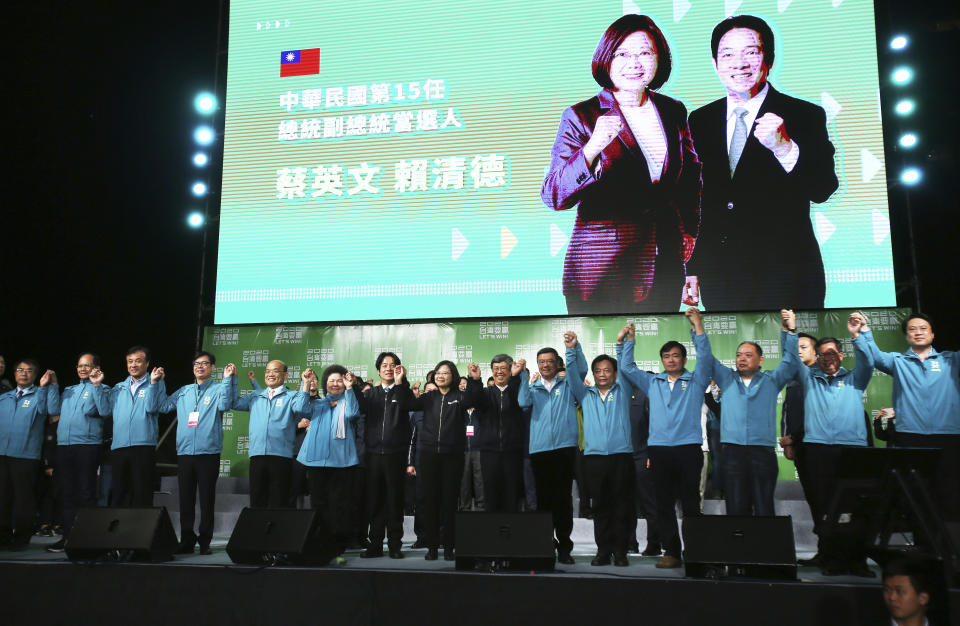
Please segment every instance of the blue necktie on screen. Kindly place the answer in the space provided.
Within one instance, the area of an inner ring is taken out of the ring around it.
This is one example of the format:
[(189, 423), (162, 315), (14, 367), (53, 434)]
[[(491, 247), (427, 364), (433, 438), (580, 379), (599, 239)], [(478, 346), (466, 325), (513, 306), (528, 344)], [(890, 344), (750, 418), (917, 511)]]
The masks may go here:
[(16, 393), (16, 403), (19, 403), (24, 393), (22, 389), (18, 389)]
[(744, 118), (748, 111), (738, 106), (734, 111), (737, 117), (729, 151), (730, 172), (732, 177), (734, 173), (741, 156), (746, 142), (747, 134), (747, 129), (745, 123)]

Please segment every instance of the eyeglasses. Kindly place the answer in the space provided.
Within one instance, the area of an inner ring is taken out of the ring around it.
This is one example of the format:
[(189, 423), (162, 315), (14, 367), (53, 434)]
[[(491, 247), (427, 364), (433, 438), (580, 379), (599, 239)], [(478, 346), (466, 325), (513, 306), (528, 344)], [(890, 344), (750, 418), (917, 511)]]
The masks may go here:
[(16, 368), (15, 372), (18, 373), (32, 373), (35, 371), (34, 368)]
[(192, 364), (195, 366), (206, 367), (211, 365), (211, 361), (196, 361)]

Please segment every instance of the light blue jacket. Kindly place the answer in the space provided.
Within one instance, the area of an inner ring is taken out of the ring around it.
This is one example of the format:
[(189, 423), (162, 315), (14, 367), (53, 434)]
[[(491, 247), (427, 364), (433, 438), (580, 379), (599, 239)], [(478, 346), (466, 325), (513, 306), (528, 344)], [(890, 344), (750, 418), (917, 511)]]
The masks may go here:
[(58, 445), (97, 445), (103, 443), (103, 420), (97, 409), (94, 398), (95, 392), (94, 385), (87, 380), (81, 380), (80, 384), (69, 386), (63, 390), (61, 398), (61, 410), (57, 430)]
[(871, 331), (864, 331), (854, 340), (854, 344), (871, 355), (877, 369), (892, 376), (894, 380), (892, 397), (895, 411), (897, 432), (905, 432), (919, 434), (960, 434), (960, 353), (953, 351), (939, 352), (932, 348), (927, 359), (921, 360), (911, 348), (903, 353), (889, 353), (880, 351), (873, 338)]
[[(222, 383), (216, 384), (210, 379), (201, 385), (194, 384), (183, 386), (164, 400), (159, 412), (166, 413), (177, 411), (177, 455), (221, 454), (223, 437), (222, 424), (223, 412), (231, 408), (236, 392), (237, 378), (232, 376), (224, 378)], [(189, 426), (189, 417), (192, 412), (199, 412), (197, 426)]]
[(804, 389), (804, 442), (833, 445), (866, 446), (867, 440), (866, 423), (864, 417), (863, 394), (870, 381), (873, 367), (873, 359), (855, 343), (856, 361), (854, 372), (840, 367), (830, 383), (826, 374), (816, 365), (809, 367), (799, 361), (796, 377)]
[(165, 397), (165, 386), (163, 378), (152, 384), (149, 378), (150, 374), (145, 374), (146, 380), (138, 387), (134, 397), (130, 392), (132, 376), (119, 383), (111, 389), (94, 385), (94, 397), (97, 408), (101, 416), (113, 415), (113, 437), (111, 449), (115, 449), (134, 446), (156, 445), (158, 440), (158, 418), (160, 407)]
[[(585, 368), (581, 370), (586, 361), (579, 343), (573, 348), (566, 348), (567, 375), (565, 379), (573, 395), (583, 408), (584, 455), (592, 455), (633, 454), (630, 420), (630, 411), (633, 386), (630, 382), (618, 378), (603, 397), (597, 388), (584, 386), (583, 380), (587, 373)], [(621, 346), (617, 346), (617, 358), (621, 356)]]
[(697, 352), (696, 366), (693, 372), (685, 370), (675, 382), (671, 391), (667, 373), (651, 374), (637, 368), (634, 359), (635, 341), (623, 342), (620, 372), (649, 397), (650, 404), (650, 432), (647, 446), (676, 446), (692, 444), (703, 445), (701, 418), (705, 391), (712, 375), (714, 361), (707, 334), (697, 335), (691, 329), (691, 336)]
[[(532, 408), (529, 432), (529, 454), (559, 449), (577, 447), (579, 432), (574, 395), (565, 377), (556, 377), (554, 387), (548, 392), (541, 379), (528, 385), (529, 375), (525, 370), (522, 374), (518, 396), (518, 404), (524, 408)], [(581, 350), (579, 357), (582, 361), (575, 364), (578, 370), (586, 371), (588, 366)]]
[[(242, 397), (235, 395), (233, 405), (234, 410), (249, 411), (249, 456), (269, 455), (293, 458), (293, 449), (297, 423), (301, 418), (308, 417), (309, 407), (309, 395), (301, 391), (294, 392), (282, 386), (276, 396), (270, 401), (268, 388), (259, 390)], [(234, 386), (234, 393), (238, 394), (237, 386)]]
[(44, 425), (48, 415), (57, 415), (60, 411), (59, 390), (57, 384), (50, 384), (45, 387), (32, 386), (25, 390), (24, 394), (17, 403), (16, 396), (17, 388), (0, 395), (0, 456), (36, 460), (40, 459), (44, 433)]
[(778, 366), (772, 371), (761, 371), (755, 374), (749, 386), (745, 386), (740, 375), (735, 369), (726, 367), (714, 357), (713, 378), (722, 391), (721, 414), (721, 442), (731, 444), (775, 447), (777, 440), (777, 421), (776, 410), (778, 393), (795, 376), (798, 362), (798, 336), (781, 330), (781, 342), (783, 358)]
[[(359, 404), (353, 389), (349, 389), (341, 396), (328, 395), (310, 402), (308, 418), (311, 422), (297, 457), (298, 462), (309, 467), (332, 467), (339, 468), (355, 466), (359, 463), (356, 449), (355, 422), (359, 412)], [(344, 405), (345, 436), (342, 440), (336, 438), (338, 415), (341, 401)], [(330, 407), (330, 401), (338, 401), (337, 407)]]

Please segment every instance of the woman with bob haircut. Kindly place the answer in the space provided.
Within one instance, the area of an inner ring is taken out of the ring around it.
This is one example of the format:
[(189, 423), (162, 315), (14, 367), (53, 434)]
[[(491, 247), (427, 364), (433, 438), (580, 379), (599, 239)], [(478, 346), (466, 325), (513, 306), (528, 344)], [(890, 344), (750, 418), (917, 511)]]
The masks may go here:
[(676, 312), (680, 307), (684, 282), (684, 265), (693, 252), (700, 221), (700, 164), (692, 146), (684, 104), (654, 91), (667, 81), (673, 64), (664, 34), (648, 16), (632, 14), (621, 17), (608, 27), (594, 53), (591, 72), (602, 89), (597, 95), (564, 110), (552, 152), (551, 166), (540, 195), (551, 210), (578, 209), (564, 264), (563, 287), (569, 313)]

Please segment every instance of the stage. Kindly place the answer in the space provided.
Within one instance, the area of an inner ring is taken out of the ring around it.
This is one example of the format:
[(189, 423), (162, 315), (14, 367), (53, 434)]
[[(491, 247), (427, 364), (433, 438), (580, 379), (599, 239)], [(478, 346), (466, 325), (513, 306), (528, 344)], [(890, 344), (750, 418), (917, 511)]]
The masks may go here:
[[(157, 564), (117, 562), (72, 563), (62, 554), (51, 554), (42, 549), (54, 539), (35, 538), (26, 552), (0, 552), (0, 579), (6, 601), (5, 624), (168, 624), (173, 622), (199, 624), (290, 624), (312, 622), (347, 624), (488, 624), (555, 623), (591, 625), (600, 623), (747, 624), (883, 624), (885, 617), (879, 578), (824, 577), (814, 568), (800, 568), (798, 582), (751, 580), (714, 581), (685, 579), (682, 570), (656, 570), (653, 558), (630, 555), (630, 567), (591, 567), (592, 545), (581, 544), (573, 551), (577, 562), (551, 573), (457, 572), (452, 562), (423, 560), (424, 550), (404, 549), (406, 559), (360, 559), (357, 551), (347, 551), (344, 564), (321, 567), (257, 567), (232, 565), (225, 551), (226, 537), (214, 539), (212, 556), (177, 556), (173, 561)], [(960, 605), (960, 592), (953, 590), (951, 606)], [(955, 624), (960, 613), (954, 608)]]

